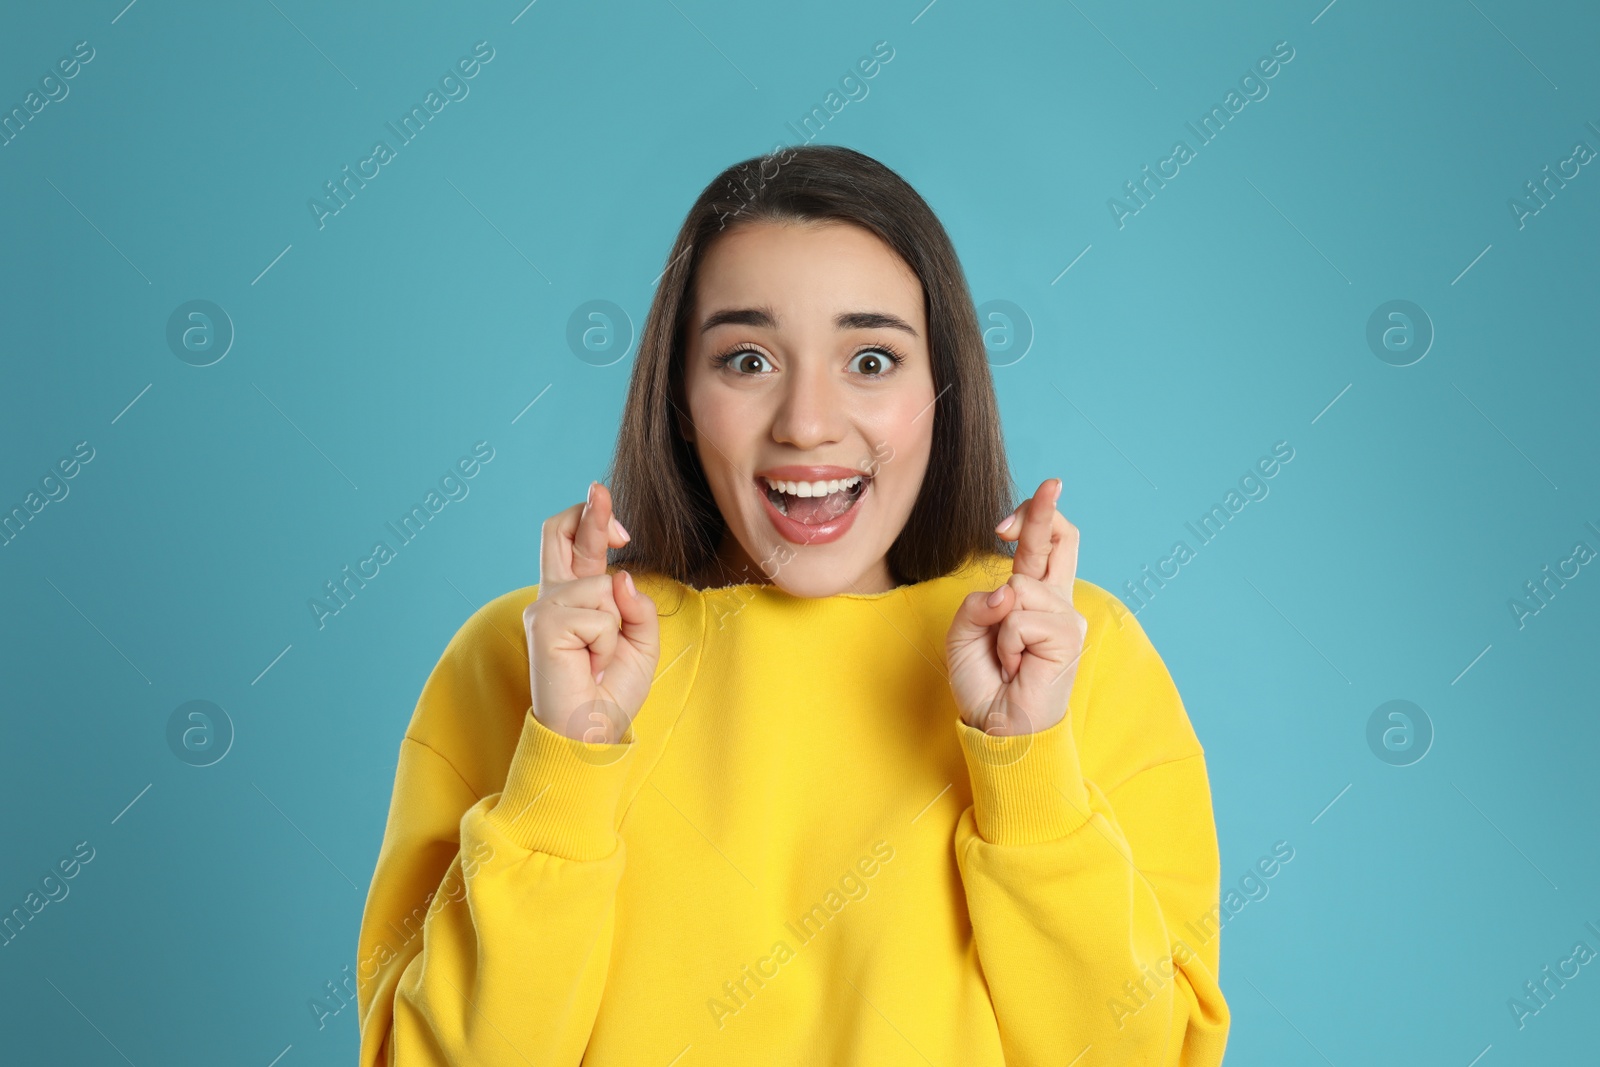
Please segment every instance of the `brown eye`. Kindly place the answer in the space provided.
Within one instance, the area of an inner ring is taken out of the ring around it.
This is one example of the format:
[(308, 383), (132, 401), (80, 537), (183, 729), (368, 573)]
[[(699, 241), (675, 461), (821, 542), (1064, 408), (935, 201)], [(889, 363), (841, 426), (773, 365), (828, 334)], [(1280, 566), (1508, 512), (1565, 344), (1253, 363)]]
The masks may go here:
[(851, 363), (856, 365), (859, 372), (867, 376), (882, 376), (888, 373), (898, 361), (893, 359), (884, 349), (866, 349), (852, 357)]
[(765, 357), (759, 352), (749, 349), (736, 349), (736, 350), (714, 358), (714, 364), (719, 368), (731, 367), (742, 376), (753, 376), (762, 373), (762, 367), (766, 362)]

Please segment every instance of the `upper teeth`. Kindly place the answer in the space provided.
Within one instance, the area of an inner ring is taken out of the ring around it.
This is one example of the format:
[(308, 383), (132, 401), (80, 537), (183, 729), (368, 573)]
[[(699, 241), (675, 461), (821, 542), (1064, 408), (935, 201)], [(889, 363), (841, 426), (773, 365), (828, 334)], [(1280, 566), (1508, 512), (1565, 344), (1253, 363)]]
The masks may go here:
[(857, 475), (846, 478), (827, 481), (801, 482), (777, 480), (763, 477), (767, 484), (773, 489), (786, 494), (803, 498), (826, 496), (844, 489), (850, 489), (863, 480)]

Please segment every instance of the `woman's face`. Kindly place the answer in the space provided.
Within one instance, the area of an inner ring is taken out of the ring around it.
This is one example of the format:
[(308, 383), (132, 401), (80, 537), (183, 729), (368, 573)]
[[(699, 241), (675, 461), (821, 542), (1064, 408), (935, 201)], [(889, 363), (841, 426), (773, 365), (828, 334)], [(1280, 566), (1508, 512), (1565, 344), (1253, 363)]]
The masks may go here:
[(915, 504), (930, 455), (935, 401), (922, 288), (916, 274), (887, 244), (859, 226), (831, 221), (805, 224), (745, 223), (719, 237), (700, 263), (686, 338), (685, 388), (692, 439), (717, 504), (732, 534), (718, 552), (741, 581), (770, 581), (793, 595), (815, 597), (844, 592), (882, 592), (894, 587), (884, 558)]

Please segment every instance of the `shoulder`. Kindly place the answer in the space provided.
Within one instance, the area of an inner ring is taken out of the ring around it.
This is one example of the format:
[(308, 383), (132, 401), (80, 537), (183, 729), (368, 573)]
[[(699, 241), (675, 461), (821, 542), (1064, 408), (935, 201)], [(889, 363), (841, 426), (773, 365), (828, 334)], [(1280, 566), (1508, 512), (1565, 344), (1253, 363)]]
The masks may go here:
[[(1140, 621), (1115, 594), (1080, 578), (1075, 585), (1075, 605), (1088, 622), (1084, 654), (1086, 675), (1081, 673), (1079, 684), (1085, 685), (1084, 749), (1095, 751), (1097, 761), (1120, 769), (1129, 777), (1145, 768), (1204, 754), (1170, 671)], [(1121, 776), (1107, 775), (1108, 788)]]
[[(1076, 578), (1073, 589), (1073, 607), (1084, 617), (1087, 627), (1071, 707), (1083, 717), (1079, 725), (1085, 760), (1113, 782), (1136, 768), (1204, 753), (1174, 681), (1143, 625), (1117, 595), (1088, 580)], [(981, 557), (952, 575), (960, 594), (996, 587), (1011, 575), (1011, 558), (996, 553)]]
[[(499, 790), (532, 702), (524, 611), (538, 599), (538, 583), (504, 592), (472, 611), (453, 633), (428, 676), (406, 730), (405, 737), (430, 748), (451, 763), (479, 796)], [(699, 641), (703, 620), (703, 602), (694, 590), (659, 575), (636, 574), (636, 586), (657, 604), (662, 650), (657, 672)]]

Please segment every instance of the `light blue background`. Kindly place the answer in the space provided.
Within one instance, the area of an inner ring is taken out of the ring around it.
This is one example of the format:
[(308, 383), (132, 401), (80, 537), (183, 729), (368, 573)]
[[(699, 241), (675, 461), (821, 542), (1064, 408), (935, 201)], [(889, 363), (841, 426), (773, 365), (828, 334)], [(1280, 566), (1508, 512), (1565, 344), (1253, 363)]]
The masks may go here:
[[(1549, 1064), (1596, 1055), (1600, 964), (1591, 964), (1520, 1031), (1506, 1002), (1600, 923), (1595, 646), (1600, 626), (1600, 574), (1589, 565), (1520, 630), (1507, 602), (1581, 540), (1600, 550), (1594, 330), (1600, 175), (1590, 164), (1520, 230), (1506, 202), (1581, 139), (1600, 149), (1599, 17), (1591, 5), (1462, 2), (1184, 5), (907, 3), (767, 7), (718, 2), (415, 4), (342, 11), (297, 0), (228, 5), (111, 2), (13, 6), (0, 17), (0, 104), (12, 108), (81, 39), (96, 56), (0, 155), (0, 277), (4, 298), (0, 506), (9, 511), (82, 439), (96, 456), (0, 555), (4, 615), (1, 910), (10, 910), (82, 839), (97, 856), (0, 955), (0, 1037), (7, 1060), (83, 1064), (346, 1064), (356, 1055), (354, 1006), (318, 1026), (306, 1003), (355, 958), (357, 923), (383, 828), (399, 740), (427, 671), (474, 606), (537, 579), (537, 525), (605, 471), (632, 358), (597, 369), (567, 347), (567, 319), (585, 300), (614, 300), (639, 328), (683, 212), (721, 167), (797, 138), (789, 128), (882, 39), (895, 56), (822, 133), (891, 165), (924, 195), (952, 233), (977, 301), (1014, 301), (1035, 333), (1026, 359), (994, 369), (1017, 482), (1064, 477), (1063, 509), (1084, 531), (1080, 575), (1118, 593), (1281, 440), (1295, 459), (1140, 612), (1207, 750), (1227, 885), (1283, 839), (1296, 855), (1224, 931), (1221, 978), (1234, 1014), (1229, 1064)], [(305, 604), (480, 439), (497, 455), (411, 546), (321, 631)], [(1121, 230), (1106, 205), (1282, 39), (1296, 50), (1269, 87)], [(495, 59), (320, 231), (306, 204), (481, 39)], [(166, 347), (167, 317), (192, 298), (220, 303), (238, 333), (226, 359), (196, 369)], [(192, 698), (223, 706), (238, 733), (224, 760), (195, 769), (167, 748), (167, 717)], [(1438, 335), (1420, 363), (1391, 367), (1366, 346), (1367, 317), (1392, 298), (1424, 307)], [(1437, 734), (1420, 763), (1390, 767), (1367, 748), (1367, 717), (1391, 698), (1420, 704)]]

